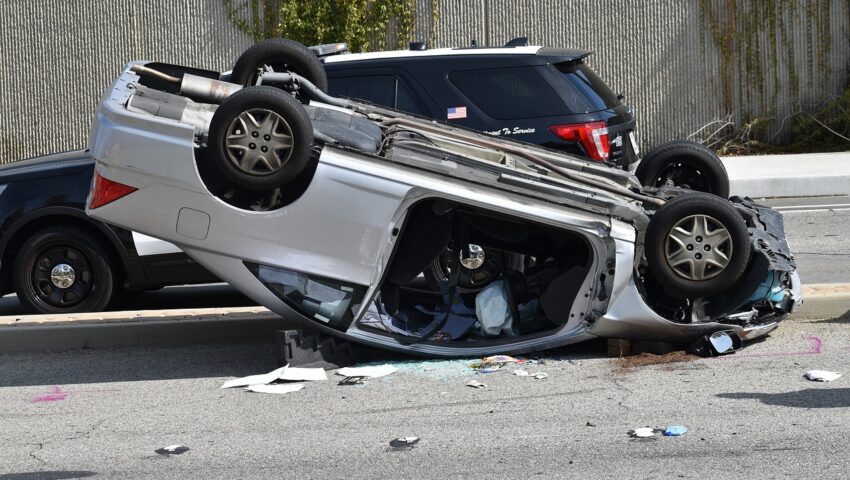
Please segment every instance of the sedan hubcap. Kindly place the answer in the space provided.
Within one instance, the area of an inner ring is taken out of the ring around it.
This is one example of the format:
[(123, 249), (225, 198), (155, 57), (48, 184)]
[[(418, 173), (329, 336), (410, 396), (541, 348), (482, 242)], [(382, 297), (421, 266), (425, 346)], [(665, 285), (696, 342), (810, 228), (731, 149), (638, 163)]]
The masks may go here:
[(225, 143), (225, 150), (230, 161), (241, 171), (256, 176), (270, 175), (280, 170), (287, 162), (292, 154), (293, 142), (293, 133), (290, 126), (282, 116), (275, 112), (265, 109), (257, 108), (244, 111), (232, 121), (228, 128)]
[(728, 266), (732, 253), (732, 241), (730, 233), (719, 221), (709, 215), (691, 215), (681, 220), (673, 226), (669, 232), (664, 245), (666, 259), (668, 264), (678, 276), (691, 281), (698, 281), (707, 280), (718, 275)]
[(53, 267), (50, 278), (53, 285), (59, 288), (69, 288), (74, 284), (76, 277), (74, 269), (69, 264), (61, 263)]

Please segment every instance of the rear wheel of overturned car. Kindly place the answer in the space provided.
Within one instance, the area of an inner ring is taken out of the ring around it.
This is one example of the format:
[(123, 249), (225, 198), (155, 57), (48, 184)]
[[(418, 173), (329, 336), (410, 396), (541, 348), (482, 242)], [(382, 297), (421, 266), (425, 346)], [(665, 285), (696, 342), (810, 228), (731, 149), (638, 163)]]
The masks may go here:
[(114, 278), (106, 250), (99, 241), (83, 230), (74, 227), (58, 226), (39, 231), (26, 239), (15, 260), (13, 281), (17, 295), (23, 307), (29, 312), (43, 314), (60, 314), (103, 310), (111, 299), (114, 288)]
[(741, 278), (749, 263), (751, 252), (750, 240), (746, 224), (741, 215), (725, 200), (709, 194), (694, 192), (674, 198), (658, 209), (650, 220), (645, 239), (646, 257), (650, 271), (670, 295), (679, 298), (707, 298), (730, 288)]
[(696, 142), (681, 140), (677, 140), (654, 147), (643, 157), (636, 170), (635, 174), (643, 185), (652, 187), (675, 186), (712, 194), (724, 198), (729, 198), (729, 181), (728, 174), (718, 156), (710, 149)]
[(310, 166), (313, 137), (312, 124), (302, 105), (290, 94), (272, 87), (256, 86), (243, 89), (228, 97), (215, 112), (211, 122), (209, 137), (210, 160), (224, 181), (236, 187), (255, 192), (270, 191), (278, 187), (284, 188)]
[(275, 72), (292, 72), (304, 77), (320, 89), (326, 92), (328, 88), (328, 80), (323, 66), (317, 56), (301, 43), (288, 39), (276, 38), (261, 41), (250, 47), (237, 59), (231, 74), (231, 81), (244, 86), (255, 85), (259, 69), (269, 65)]

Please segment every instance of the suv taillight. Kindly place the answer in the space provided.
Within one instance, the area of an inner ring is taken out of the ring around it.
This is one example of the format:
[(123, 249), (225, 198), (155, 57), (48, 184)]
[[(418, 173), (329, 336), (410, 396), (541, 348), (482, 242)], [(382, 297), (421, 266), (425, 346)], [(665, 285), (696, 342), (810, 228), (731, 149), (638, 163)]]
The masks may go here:
[(136, 188), (110, 180), (101, 176), (95, 171), (89, 207), (91, 209), (95, 209), (119, 199), (137, 190)]
[(593, 122), (589, 123), (561, 125), (549, 126), (550, 131), (557, 136), (565, 140), (573, 142), (580, 142), (587, 154), (594, 160), (603, 162), (608, 160), (610, 156), (610, 145), (607, 127), (605, 122)]

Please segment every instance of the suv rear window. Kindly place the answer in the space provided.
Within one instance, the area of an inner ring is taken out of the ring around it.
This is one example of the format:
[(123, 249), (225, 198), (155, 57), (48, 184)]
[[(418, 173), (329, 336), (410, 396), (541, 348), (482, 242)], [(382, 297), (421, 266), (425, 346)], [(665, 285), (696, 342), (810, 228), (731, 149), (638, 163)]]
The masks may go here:
[(617, 96), (593, 70), (582, 62), (566, 62), (553, 65), (561, 74), (563, 81), (557, 87), (565, 97), (572, 113), (578, 113), (593, 112), (613, 108), (621, 104)]
[(565, 104), (535, 67), (514, 67), (510, 68), (458, 71), (449, 73), (449, 80), (484, 113), (491, 117), (499, 119), (512, 119), (560, 115), (564, 114)]

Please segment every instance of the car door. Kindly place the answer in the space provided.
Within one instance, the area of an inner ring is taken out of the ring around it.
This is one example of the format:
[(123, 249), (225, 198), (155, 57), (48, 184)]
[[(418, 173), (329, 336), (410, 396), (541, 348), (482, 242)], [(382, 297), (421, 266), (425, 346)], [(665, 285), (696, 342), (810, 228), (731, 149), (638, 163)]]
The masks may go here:
[(334, 63), (332, 68), (327, 68), (329, 87), (329, 93), (334, 96), (341, 96), (364, 100), (379, 105), (418, 115), (429, 117), (434, 117), (436, 108), (432, 100), (424, 94), (424, 90), (404, 69), (387, 67), (369, 68), (347, 68), (344, 62)]

